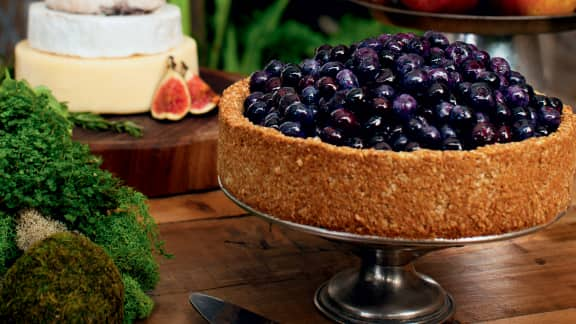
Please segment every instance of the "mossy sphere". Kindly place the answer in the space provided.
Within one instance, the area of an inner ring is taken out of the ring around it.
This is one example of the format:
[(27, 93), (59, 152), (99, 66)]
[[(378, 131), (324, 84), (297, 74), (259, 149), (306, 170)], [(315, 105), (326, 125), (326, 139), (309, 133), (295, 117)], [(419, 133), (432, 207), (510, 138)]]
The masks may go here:
[(54, 235), (35, 244), (10, 267), (6, 274), (3, 287), (0, 293), (0, 322), (6, 323), (123, 323), (124, 289), (120, 273), (109, 256), (98, 246), (82, 235), (62, 232)]

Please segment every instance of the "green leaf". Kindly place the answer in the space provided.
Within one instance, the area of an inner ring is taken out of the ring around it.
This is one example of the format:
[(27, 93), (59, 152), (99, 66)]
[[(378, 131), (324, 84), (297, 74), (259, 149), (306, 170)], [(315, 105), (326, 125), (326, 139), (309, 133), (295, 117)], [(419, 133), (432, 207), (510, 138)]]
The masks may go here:
[(219, 64), (220, 55), (222, 48), (223, 42), (228, 24), (229, 16), (230, 16), (231, 0), (214, 0), (215, 9), (215, 13), (213, 18), (214, 38), (212, 45), (210, 49), (208, 65), (210, 68), (217, 69)]
[(168, 2), (177, 6), (180, 8), (182, 21), (182, 30), (185, 35), (190, 35), (191, 33), (191, 7), (190, 0), (169, 0)]
[(232, 72), (240, 72), (240, 63), (238, 58), (238, 54), (237, 34), (236, 29), (234, 25), (230, 25), (227, 30), (223, 52), (223, 64), (224, 70)]

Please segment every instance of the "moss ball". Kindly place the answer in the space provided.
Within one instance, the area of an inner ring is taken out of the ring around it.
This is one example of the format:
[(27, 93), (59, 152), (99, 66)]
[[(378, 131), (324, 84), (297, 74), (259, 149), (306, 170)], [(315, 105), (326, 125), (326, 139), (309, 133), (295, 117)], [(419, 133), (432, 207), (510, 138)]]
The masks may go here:
[(58, 233), (36, 243), (8, 269), (0, 295), (0, 322), (17, 323), (123, 323), (124, 288), (121, 275), (110, 257), (98, 246), (82, 235), (70, 233)]

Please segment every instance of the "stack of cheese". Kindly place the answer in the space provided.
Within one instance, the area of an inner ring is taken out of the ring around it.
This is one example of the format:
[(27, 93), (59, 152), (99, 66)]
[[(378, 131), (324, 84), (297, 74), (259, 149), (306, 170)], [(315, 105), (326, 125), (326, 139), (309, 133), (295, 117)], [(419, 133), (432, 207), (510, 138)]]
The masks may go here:
[(48, 0), (31, 4), (29, 10), (27, 39), (17, 44), (15, 51), (15, 73), (17, 79), (25, 79), (33, 86), (43, 85), (51, 89), (57, 98), (68, 103), (70, 111), (86, 111), (104, 114), (135, 114), (149, 111), (155, 90), (167, 69), (168, 56), (172, 56), (178, 62), (184, 62), (194, 73), (198, 73), (197, 45), (193, 39), (182, 34), (180, 9), (161, 0)]

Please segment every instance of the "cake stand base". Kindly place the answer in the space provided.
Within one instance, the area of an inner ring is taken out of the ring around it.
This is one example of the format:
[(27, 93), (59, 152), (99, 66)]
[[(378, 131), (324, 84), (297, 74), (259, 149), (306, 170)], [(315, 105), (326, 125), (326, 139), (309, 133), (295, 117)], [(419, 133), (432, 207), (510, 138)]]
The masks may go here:
[(441, 323), (450, 319), (455, 310), (454, 300), (441, 286), (432, 279), (416, 271), (413, 264), (416, 259), (429, 253), (446, 248), (506, 240), (533, 233), (550, 225), (562, 217), (566, 212), (560, 213), (548, 222), (536, 226), (502, 234), (468, 237), (453, 239), (440, 238), (420, 239), (397, 238), (365, 235), (334, 231), (323, 228), (287, 221), (259, 211), (241, 201), (225, 188), (219, 178), (219, 183), (226, 196), (243, 209), (272, 223), (339, 243), (342, 248), (350, 250), (362, 259), (360, 268), (346, 270), (335, 275), (317, 289), (314, 302), (319, 311), (335, 322), (346, 323)]
[(455, 308), (452, 297), (437, 283), (429, 277), (418, 273), (411, 262), (431, 249), (419, 248), (388, 247), (390, 248), (368, 248), (356, 251), (363, 261), (360, 269), (348, 269), (337, 274), (317, 289), (314, 300), (316, 307), (326, 316), (335, 322), (344, 323), (441, 323), (447, 320), (453, 315)]

